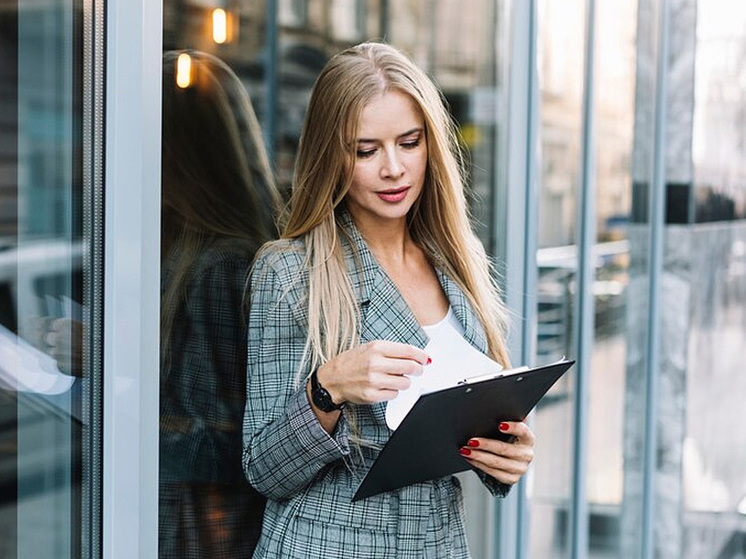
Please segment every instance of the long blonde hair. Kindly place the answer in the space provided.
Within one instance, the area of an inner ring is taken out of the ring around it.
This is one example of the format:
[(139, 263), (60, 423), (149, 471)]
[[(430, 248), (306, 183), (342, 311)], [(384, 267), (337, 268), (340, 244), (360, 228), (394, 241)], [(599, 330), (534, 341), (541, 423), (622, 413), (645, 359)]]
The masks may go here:
[[(175, 313), (186, 300), (187, 284), (201, 255), (210, 247), (221, 241), (230, 240), (249, 261), (263, 243), (278, 236), (272, 216), (280, 203), (258, 123), (249, 95), (238, 77), (223, 61), (207, 53), (191, 50), (166, 52), (163, 57), (162, 226), (162, 263), (168, 260), (172, 267), (168, 283), (162, 291), (161, 346), (161, 363), (164, 370), (169, 357), (171, 337)], [(177, 59), (182, 52), (190, 55), (192, 67), (192, 83), (185, 89), (176, 84)]]
[(325, 66), (314, 85), (300, 141), (290, 203), (282, 238), (304, 238), (309, 276), (308, 314), (309, 328), (306, 352), (312, 369), (358, 343), (360, 316), (346, 267), (335, 210), (342, 202), (350, 187), (355, 160), (357, 127), (362, 109), (376, 96), (393, 89), (409, 95), (419, 107), (424, 117), (428, 163), (424, 187), (408, 216), (410, 234), (426, 253), (432, 262), (456, 282), (466, 295), (486, 333), (490, 355), (507, 367), (509, 362), (505, 346), (507, 319), (483, 246), (471, 228), (464, 189), (463, 166), (454, 125), (437, 88), (420, 68), (396, 48), (380, 43), (363, 43), (335, 55)]

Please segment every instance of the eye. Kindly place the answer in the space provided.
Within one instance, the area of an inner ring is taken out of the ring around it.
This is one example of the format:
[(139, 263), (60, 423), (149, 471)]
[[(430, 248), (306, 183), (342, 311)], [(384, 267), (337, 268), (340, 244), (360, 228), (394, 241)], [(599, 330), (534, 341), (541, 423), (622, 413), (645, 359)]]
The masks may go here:
[(400, 144), (403, 148), (408, 149), (413, 149), (420, 145), (421, 138), (417, 137), (416, 139), (410, 140), (405, 141)]
[(376, 150), (374, 149), (369, 149), (367, 150), (357, 150), (356, 154), (358, 158), (362, 159), (371, 157), (374, 154)]

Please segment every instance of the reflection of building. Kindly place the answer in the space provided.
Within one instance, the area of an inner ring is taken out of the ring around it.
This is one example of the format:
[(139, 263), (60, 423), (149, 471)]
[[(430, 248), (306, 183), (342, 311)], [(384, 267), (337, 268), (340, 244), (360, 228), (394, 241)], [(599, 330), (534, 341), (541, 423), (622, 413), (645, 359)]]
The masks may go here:
[[(694, 125), (697, 132), (693, 148), (694, 176), (697, 199), (697, 221), (713, 221), (746, 216), (746, 107), (746, 38), (738, 34), (738, 25), (721, 18), (731, 15), (729, 10), (722, 10), (720, 19), (704, 13), (698, 32), (698, 41), (695, 119)], [(723, 38), (722, 26), (733, 27), (729, 35)]]
[[(580, 136), (584, 58), (556, 54), (582, 51), (585, 34), (584, 4), (580, 2), (565, 3), (541, 2), (540, 7), (544, 12), (545, 29), (540, 30), (539, 78), (541, 82), (541, 117), (542, 135), (541, 154), (543, 171), (539, 246), (567, 245), (574, 242), (576, 217), (574, 211), (577, 195), (581, 149)], [(595, 61), (596, 84), (595, 88), (596, 130), (595, 168), (597, 184), (597, 228), (599, 239), (608, 238), (612, 240), (619, 237), (612, 224), (630, 214), (631, 194), (630, 173), (632, 142), (632, 121), (634, 114), (634, 96), (636, 3), (602, 3), (597, 9), (598, 28), (605, 30), (596, 39)]]

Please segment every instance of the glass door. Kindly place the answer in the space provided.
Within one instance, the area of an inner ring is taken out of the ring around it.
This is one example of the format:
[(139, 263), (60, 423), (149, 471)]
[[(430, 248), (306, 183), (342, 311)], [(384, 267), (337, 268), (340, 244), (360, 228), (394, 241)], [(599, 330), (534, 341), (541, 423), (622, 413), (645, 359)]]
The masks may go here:
[(83, 53), (84, 13), (82, 0), (42, 0), (35, 2), (4, 2), (0, 10), (0, 557), (83, 557), (95, 553), (91, 538), (97, 513), (96, 500), (92, 498), (98, 483), (98, 388), (101, 376), (96, 374), (91, 318), (96, 310), (91, 296), (97, 269), (90, 250), (93, 245), (91, 182), (83, 161), (88, 159), (90, 145), (84, 145), (84, 66)]

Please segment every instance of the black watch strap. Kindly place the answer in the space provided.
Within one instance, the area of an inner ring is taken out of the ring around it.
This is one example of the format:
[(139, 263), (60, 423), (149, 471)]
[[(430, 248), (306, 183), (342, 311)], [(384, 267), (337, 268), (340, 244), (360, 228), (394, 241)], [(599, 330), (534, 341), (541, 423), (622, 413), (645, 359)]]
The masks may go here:
[(345, 405), (345, 401), (339, 404), (334, 403), (330, 394), (318, 381), (317, 373), (318, 369), (315, 369), (310, 377), (311, 383), (311, 397), (314, 405), (323, 412), (330, 412), (343, 409)]

